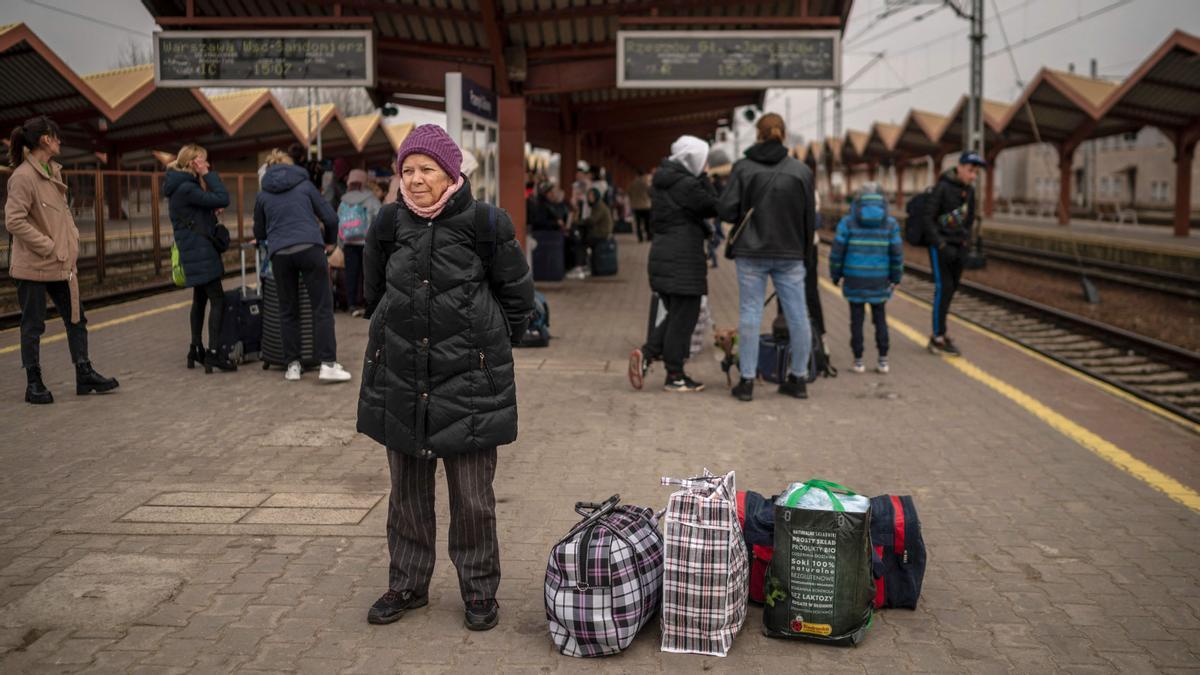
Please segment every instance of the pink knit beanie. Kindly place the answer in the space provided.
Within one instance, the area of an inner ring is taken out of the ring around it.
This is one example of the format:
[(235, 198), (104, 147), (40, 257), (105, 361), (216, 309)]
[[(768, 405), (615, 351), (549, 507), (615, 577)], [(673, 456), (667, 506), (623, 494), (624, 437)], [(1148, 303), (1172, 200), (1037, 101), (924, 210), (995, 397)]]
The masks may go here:
[(431, 157), (454, 181), (460, 177), (463, 158), (462, 152), (454, 141), (442, 127), (431, 124), (417, 126), (404, 140), (397, 154), (397, 165), (402, 165), (406, 157), (413, 154), (421, 154)]

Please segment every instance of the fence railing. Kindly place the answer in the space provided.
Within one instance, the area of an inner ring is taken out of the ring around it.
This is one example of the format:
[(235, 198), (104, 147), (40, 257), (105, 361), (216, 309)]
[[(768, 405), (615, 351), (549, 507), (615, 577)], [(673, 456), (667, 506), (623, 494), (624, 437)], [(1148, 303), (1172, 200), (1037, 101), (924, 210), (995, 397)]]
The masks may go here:
[[(168, 199), (162, 192), (163, 172), (108, 170), (63, 170), (63, 177), (68, 186), (68, 205), (80, 234), (79, 273), (94, 273), (98, 282), (102, 284), (111, 268), (152, 263), (156, 276), (164, 273), (164, 264), (169, 265), (169, 251), (173, 241), (173, 229), (170, 221)], [(230, 204), (219, 219), (228, 227), (235, 242), (251, 240), (254, 201), (258, 190), (258, 176), (252, 173), (221, 174), (222, 180), (230, 193)], [(0, 237), (0, 268), (6, 275), (10, 256), (9, 237)], [(0, 172), (0, 198), (7, 201), (7, 183), (10, 172)]]

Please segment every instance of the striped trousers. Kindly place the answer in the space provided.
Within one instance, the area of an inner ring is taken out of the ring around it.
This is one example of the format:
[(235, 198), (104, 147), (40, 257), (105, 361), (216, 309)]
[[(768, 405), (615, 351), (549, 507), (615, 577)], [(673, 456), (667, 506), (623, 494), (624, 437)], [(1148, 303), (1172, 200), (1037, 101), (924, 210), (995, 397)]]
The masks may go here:
[[(464, 601), (494, 599), (500, 580), (499, 554), (496, 527), (496, 510), (493, 486), (497, 456), (496, 448), (442, 459), (447, 478), (450, 505), (449, 554), (458, 574), (461, 595)], [(390, 557), (389, 588), (396, 591), (408, 590), (420, 595), (427, 594), (435, 563), (436, 519), (434, 508), (436, 460), (425, 460), (394, 452), (387, 452), (391, 482), (387, 524), (387, 538)]]

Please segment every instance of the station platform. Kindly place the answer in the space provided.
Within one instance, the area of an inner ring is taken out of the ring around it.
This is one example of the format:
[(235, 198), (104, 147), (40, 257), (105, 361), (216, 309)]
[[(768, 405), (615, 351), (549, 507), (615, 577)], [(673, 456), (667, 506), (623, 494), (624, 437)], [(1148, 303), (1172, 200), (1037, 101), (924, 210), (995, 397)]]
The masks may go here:
[[(16, 331), (0, 332), (0, 409), (5, 426), (0, 449), (0, 672), (285, 672), (508, 671), (965, 672), (1195, 672), (1200, 666), (1200, 433), (959, 322), (950, 331), (967, 356), (952, 361), (924, 351), (929, 309), (901, 295), (891, 302), (891, 375), (851, 374), (846, 305), (827, 283), (823, 299), (837, 376), (811, 384), (809, 401), (788, 400), (762, 384), (749, 405), (731, 399), (711, 347), (693, 360), (688, 370), (709, 389), (688, 395), (661, 392), (662, 368), (652, 371), (646, 391), (634, 392), (625, 378), (626, 355), (643, 338), (649, 294), (645, 271), (649, 245), (622, 236), (619, 277), (541, 285), (551, 305), (553, 343), (546, 349), (517, 352), (520, 440), (502, 449), (496, 478), (503, 576), (500, 625), (486, 634), (465, 631), (454, 571), (445, 552), (448, 511), (444, 481), (437, 486), (440, 556), (428, 606), (389, 626), (368, 626), (364, 613), (386, 586), (385, 516), (388, 475), (384, 450), (353, 430), (367, 322), (338, 314), (339, 357), (356, 377), (346, 385), (319, 385), (312, 373), (296, 384), (253, 363), (230, 375), (184, 370), (189, 292), (177, 292), (89, 312), (93, 361), (102, 372), (121, 378), (121, 389), (106, 397), (75, 397), (61, 325), (50, 324), (42, 364), (58, 402), (45, 408), (24, 405)], [(696, 475), (704, 468), (737, 471), (737, 487), (773, 494), (794, 481), (821, 476), (868, 494), (914, 494), (930, 559), (919, 608), (881, 611), (861, 646), (848, 649), (766, 639), (754, 606), (727, 659), (660, 653), (655, 622), (620, 656), (593, 662), (557, 655), (547, 634), (542, 583), (549, 548), (577, 521), (572, 504), (621, 494), (623, 502), (663, 508), (669, 494), (658, 478)], [(710, 274), (710, 301), (718, 326), (736, 325), (737, 291), (732, 262)]]
[(1017, 217), (1005, 215), (998, 215), (985, 221), (982, 232), (987, 241), (1006, 243), (1038, 250), (1074, 256), (1077, 249), (1080, 257), (1190, 276), (1200, 280), (1200, 232), (1194, 232), (1188, 237), (1175, 237), (1170, 226), (1136, 225), (1094, 221), (1073, 221), (1067, 225), (1060, 225), (1052, 218)]

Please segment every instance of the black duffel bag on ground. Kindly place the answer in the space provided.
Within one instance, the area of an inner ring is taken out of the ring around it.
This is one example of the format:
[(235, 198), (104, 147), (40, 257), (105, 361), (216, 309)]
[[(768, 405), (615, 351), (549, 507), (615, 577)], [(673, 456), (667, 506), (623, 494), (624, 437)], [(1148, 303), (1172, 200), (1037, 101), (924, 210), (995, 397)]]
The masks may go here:
[[(775, 504), (774, 552), (766, 583), (766, 603), (763, 620), (763, 634), (769, 637), (800, 639), (843, 645), (855, 645), (864, 639), (873, 617), (874, 582), (872, 574), (872, 554), (869, 530), (870, 512), (846, 512), (837, 495), (856, 494), (841, 486), (827, 481), (811, 480), (788, 496), (787, 504)], [(835, 510), (817, 510), (790, 506), (810, 490), (822, 490), (828, 494)]]

